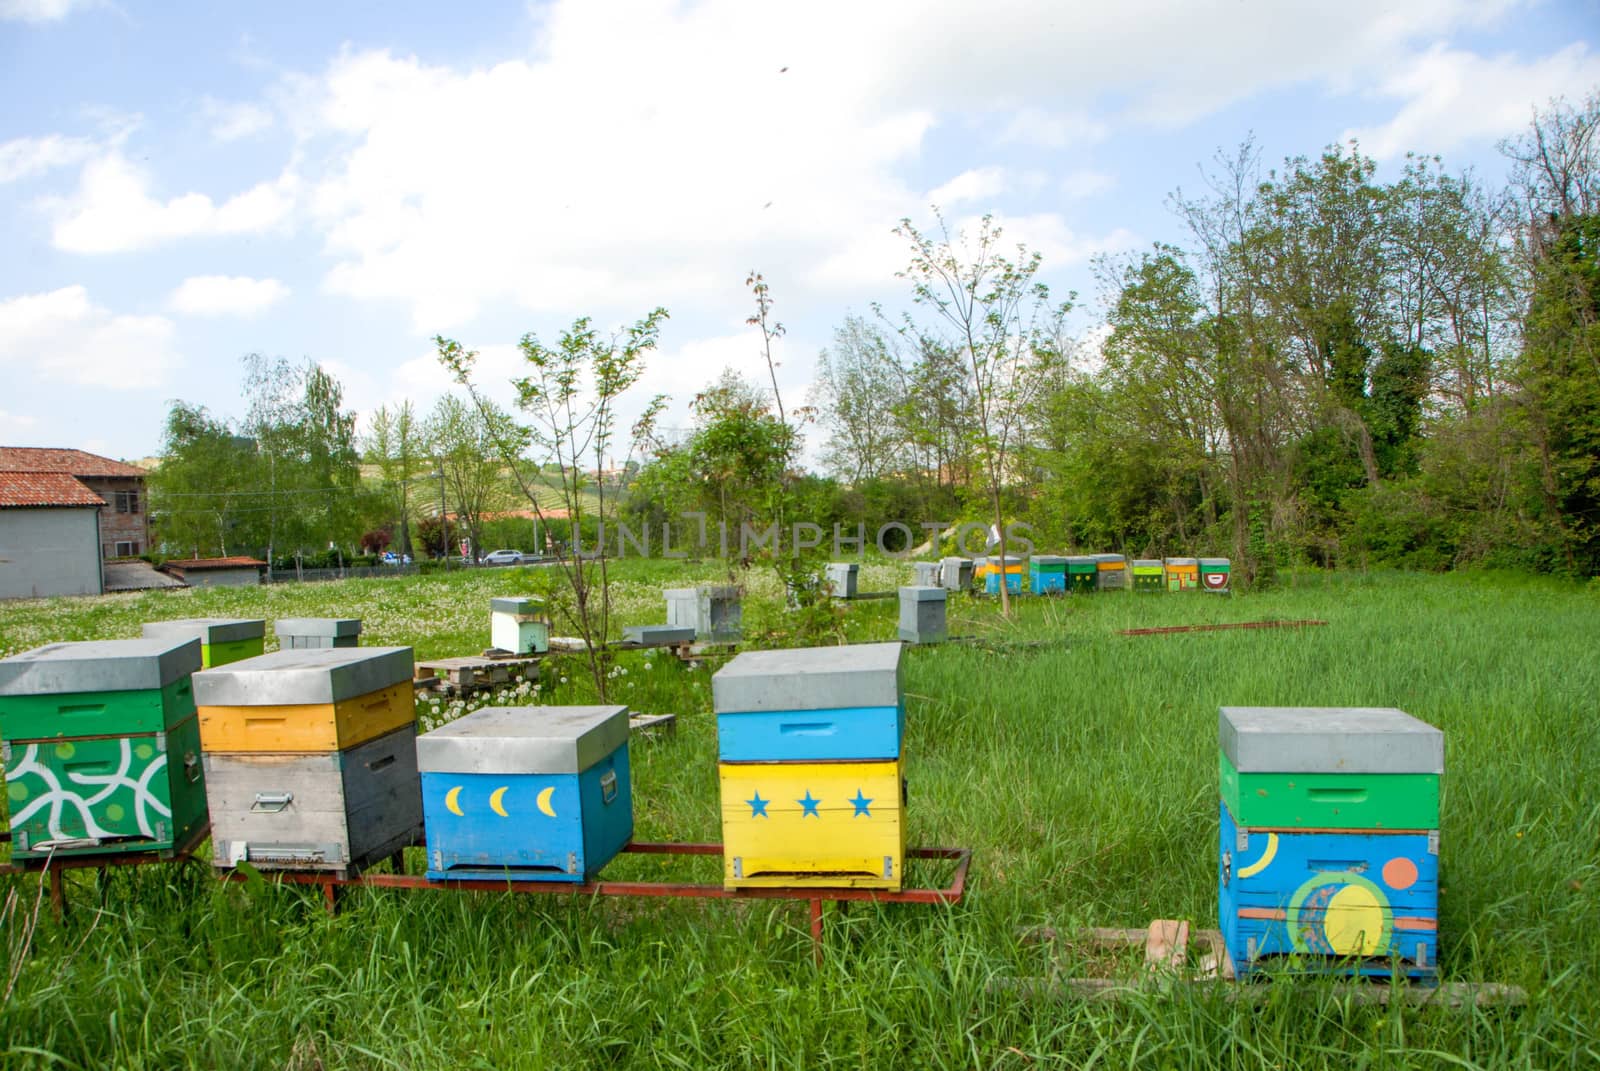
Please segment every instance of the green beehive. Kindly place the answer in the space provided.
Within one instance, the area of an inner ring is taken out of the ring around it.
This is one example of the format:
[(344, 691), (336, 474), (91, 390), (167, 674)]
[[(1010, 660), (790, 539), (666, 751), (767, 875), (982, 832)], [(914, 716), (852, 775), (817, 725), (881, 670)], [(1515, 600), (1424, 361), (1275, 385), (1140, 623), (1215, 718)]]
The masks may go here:
[(1092, 593), (1097, 590), (1098, 584), (1096, 559), (1091, 556), (1068, 556), (1066, 560), (1066, 586), (1069, 593)]
[(147, 639), (199, 639), (201, 643), (201, 658), (204, 669), (263, 655), (265, 638), (265, 619), (194, 618), (144, 623), (141, 634)]
[(205, 824), (206, 810), (198, 726), (190, 675), (201, 667), (200, 640), (143, 639), (53, 644), (0, 661), (0, 720), (14, 859), (39, 859), (50, 855), (169, 850), (181, 845)]
[(1217, 593), (1230, 593), (1231, 567), (1230, 560), (1226, 558), (1200, 558), (1197, 563), (1201, 590)]
[(1163, 562), (1158, 559), (1134, 559), (1132, 563), (1132, 588), (1137, 593), (1158, 593), (1165, 590), (1165, 573)]

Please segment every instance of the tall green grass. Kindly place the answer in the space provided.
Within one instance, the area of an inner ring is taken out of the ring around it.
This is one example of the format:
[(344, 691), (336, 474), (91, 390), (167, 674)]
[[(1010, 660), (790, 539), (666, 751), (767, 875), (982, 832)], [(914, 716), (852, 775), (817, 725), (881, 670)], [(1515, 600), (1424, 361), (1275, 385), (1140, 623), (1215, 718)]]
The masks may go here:
[[(91, 874), (74, 875), (65, 925), (44, 914), (0, 1022), (0, 1066), (11, 1067), (753, 1067), (1590, 1067), (1600, 1064), (1600, 667), (1600, 593), (1520, 576), (1308, 575), (1273, 593), (1223, 598), (1202, 594), (1019, 600), (1018, 620), (1003, 623), (992, 600), (953, 601), (950, 631), (975, 641), (906, 651), (910, 842), (972, 846), (977, 852), (966, 901), (948, 909), (890, 905), (829, 912), (825, 962), (813, 966), (804, 906), (786, 903), (623, 900), (471, 893), (353, 891), (332, 919), (308, 890), (218, 884), (203, 865), (128, 868), (97, 889)], [(1458, 1010), (1360, 1006), (1333, 985), (1268, 984), (1261, 1004), (1232, 1003), (1221, 985), (1133, 991), (1118, 1004), (1058, 1000), (993, 983), (1091, 970), (1078, 951), (1020, 942), (1022, 927), (1142, 926), (1156, 916), (1216, 925), (1216, 707), (1225, 704), (1397, 705), (1446, 731), (1440, 929), (1443, 979), (1515, 983), (1530, 992), (1526, 1007)], [(135, 635), (139, 620), (205, 614), (353, 613), (367, 619), (364, 643), (412, 642), (424, 658), (486, 647), (488, 595), (518, 591), (525, 578), (503, 573), (0, 605), (0, 647), (16, 651), (47, 639)], [(638, 838), (703, 841), (719, 838), (709, 672), (640, 653), (620, 657), (614, 695), (639, 710), (681, 714), (677, 736), (633, 742)], [(627, 622), (662, 621), (661, 585), (682, 583), (683, 566), (637, 563), (618, 582)], [(720, 860), (622, 856), (606, 877), (720, 880)], [(1326, 627), (1122, 637), (1119, 628), (1266, 618), (1323, 618)], [(893, 638), (894, 601), (851, 604), (842, 629), (852, 641)], [(540, 702), (588, 699), (586, 676), (570, 657), (546, 666)], [(774, 584), (754, 575), (747, 624), (782, 632)], [(7, 876), (0, 884), (31, 911), (35, 881)], [(900, 573), (874, 564), (862, 589), (887, 589)], [(913, 881), (942, 884), (945, 870), (912, 866)]]

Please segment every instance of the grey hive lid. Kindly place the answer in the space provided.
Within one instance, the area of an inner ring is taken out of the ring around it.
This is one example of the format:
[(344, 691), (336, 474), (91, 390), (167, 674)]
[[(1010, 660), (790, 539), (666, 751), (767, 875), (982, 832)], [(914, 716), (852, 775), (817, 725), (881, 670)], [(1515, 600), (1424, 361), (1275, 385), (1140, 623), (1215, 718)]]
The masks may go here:
[(1400, 773), (1443, 774), (1444, 734), (1436, 728), (1395, 708), (1323, 707), (1221, 707), (1219, 714), (1219, 745), (1231, 763), (1239, 772), (1311, 773)]
[(679, 600), (692, 600), (698, 598), (698, 589), (692, 588), (669, 588), (663, 590), (663, 594), (666, 599), (670, 601)]
[(899, 597), (902, 602), (947, 601), (947, 590), (941, 586), (910, 585), (899, 587)]
[(544, 607), (543, 600), (533, 597), (493, 597), (490, 601), (491, 612), (496, 612), (520, 615), (529, 615), (542, 613)]
[(712, 677), (714, 708), (717, 713), (730, 713), (898, 706), (901, 700), (900, 670), (901, 646), (898, 642), (749, 652), (739, 654)]
[(1106, 553), (1092, 555), (1091, 558), (1096, 562), (1126, 562), (1126, 557), (1120, 554)]
[(972, 559), (959, 556), (951, 556), (940, 559), (940, 564), (968, 565), (972, 564)]
[(1070, 564), (1091, 564), (1096, 561), (1096, 557), (1089, 555), (1073, 555), (1066, 557), (1066, 561)]
[(412, 647), (366, 647), (344, 648), (286, 649), (196, 673), (194, 679), (196, 703), (201, 706), (261, 706), (330, 704), (375, 692), (410, 679), (413, 671)]
[(1166, 565), (1185, 566), (1198, 565), (1198, 559), (1194, 558), (1180, 557), (1170, 557), (1165, 559)]
[(0, 660), (0, 695), (12, 696), (148, 690), (160, 689), (202, 668), (201, 643), (193, 638), (144, 638), (132, 639), (53, 643)]
[(1230, 566), (1230, 560), (1226, 558), (1198, 558), (1198, 564), (1202, 566)]
[(359, 635), (361, 631), (361, 619), (310, 618), (280, 619), (274, 623), (275, 635), (338, 637)]
[(142, 634), (145, 638), (197, 639), (207, 645), (222, 644), (264, 638), (266, 621), (264, 619), (192, 618), (143, 623)]
[(1132, 566), (1136, 568), (1160, 568), (1163, 564), (1160, 559), (1133, 559)]
[(629, 731), (628, 707), (619, 705), (555, 706), (485, 707), (417, 738), (418, 769), (423, 773), (579, 774), (627, 743)]
[(1035, 555), (1030, 559), (1035, 563), (1041, 565), (1065, 565), (1068, 559), (1064, 556), (1050, 555)]

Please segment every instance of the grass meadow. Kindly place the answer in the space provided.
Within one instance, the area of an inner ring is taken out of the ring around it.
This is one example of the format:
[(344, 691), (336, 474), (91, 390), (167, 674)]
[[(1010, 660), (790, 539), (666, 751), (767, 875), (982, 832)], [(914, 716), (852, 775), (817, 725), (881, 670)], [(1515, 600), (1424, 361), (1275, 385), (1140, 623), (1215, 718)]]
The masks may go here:
[[(332, 918), (314, 893), (272, 885), (222, 885), (202, 865), (126, 868), (97, 889), (92, 870), (74, 875), (64, 925), (45, 908), (26, 948), (21, 923), (39, 904), (35, 879), (3, 875), (7, 997), (0, 1006), (0, 1065), (9, 1068), (577, 1068), (1600, 1067), (1600, 587), (1506, 575), (1292, 574), (1278, 591), (1224, 598), (1200, 593), (1021, 599), (1010, 623), (991, 599), (951, 602), (951, 632), (977, 642), (906, 650), (910, 844), (974, 847), (968, 898), (950, 909), (900, 905), (830, 910), (824, 964), (814, 966), (804, 904), (353, 890)], [(1526, 1005), (1463, 1010), (1366, 1006), (1325, 983), (1262, 982), (1259, 1002), (1232, 1001), (1227, 985), (1144, 987), (1113, 1003), (1060, 999), (995, 983), (1094, 970), (1083, 949), (1021, 942), (1023, 927), (1143, 926), (1157, 916), (1216, 926), (1218, 705), (1396, 705), (1445, 730), (1440, 921), (1442, 979), (1524, 986)], [(411, 644), (419, 657), (474, 653), (488, 645), (488, 598), (549, 584), (535, 569), (0, 604), (0, 655), (54, 640), (134, 636), (143, 620), (195, 616), (360, 616), (365, 644)], [(680, 714), (677, 735), (632, 744), (637, 838), (686, 841), (719, 839), (710, 671), (630, 652), (613, 669), (613, 698), (643, 712)], [(660, 588), (717, 576), (712, 565), (626, 563), (614, 584), (620, 624), (664, 621)], [(568, 656), (548, 661), (540, 686), (499, 700), (572, 704), (592, 699), (581, 664)], [(720, 861), (620, 857), (605, 877), (720, 879)], [(1323, 618), (1326, 627), (1122, 637), (1120, 628), (1265, 619)], [(884, 600), (852, 603), (839, 619), (840, 640), (893, 639), (896, 603)], [(786, 632), (773, 578), (747, 575), (746, 634)], [(869, 562), (860, 576), (863, 591), (909, 582), (909, 567)], [(456, 715), (459, 704), (422, 702), (426, 725)], [(946, 872), (911, 866), (912, 882), (944, 884)]]

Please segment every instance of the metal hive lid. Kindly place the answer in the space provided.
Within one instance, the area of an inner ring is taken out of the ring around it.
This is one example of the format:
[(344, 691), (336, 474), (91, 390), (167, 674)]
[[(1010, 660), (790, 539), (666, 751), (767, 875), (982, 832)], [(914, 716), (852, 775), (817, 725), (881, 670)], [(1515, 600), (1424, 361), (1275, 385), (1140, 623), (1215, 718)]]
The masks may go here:
[(1230, 559), (1226, 558), (1199, 558), (1197, 561), (1200, 566), (1230, 566)]
[(812, 710), (899, 705), (901, 698), (900, 666), (901, 646), (898, 642), (745, 652), (738, 655), (712, 677), (714, 708), (717, 713)]
[(1239, 772), (1312, 773), (1443, 773), (1444, 743), (1442, 731), (1396, 708), (1333, 707), (1222, 707), (1219, 711), (1219, 747)]
[(1068, 560), (1066, 556), (1050, 555), (1035, 555), (1030, 559), (1033, 563), (1041, 565), (1062, 565), (1066, 564)]
[(899, 588), (899, 597), (902, 602), (947, 601), (948, 590), (941, 586), (907, 585)]
[(264, 619), (190, 618), (143, 623), (141, 632), (145, 638), (199, 639), (203, 644), (212, 645), (264, 638), (266, 623)]
[(1198, 559), (1194, 558), (1180, 557), (1170, 557), (1165, 559), (1166, 565), (1183, 566), (1190, 566), (1198, 564)]
[(492, 597), (490, 601), (491, 612), (498, 612), (522, 615), (528, 615), (542, 613), (544, 608), (543, 600), (535, 597)]
[(527, 774), (578, 774), (594, 765), (626, 743), (629, 735), (628, 707), (620, 705), (556, 706), (485, 707), (417, 738), (418, 767), (420, 772)]
[(0, 695), (11, 696), (160, 689), (202, 668), (201, 644), (198, 639), (142, 638), (134, 639), (69, 642), (50, 644), (0, 660)]
[(361, 629), (361, 619), (312, 618), (293, 618), (277, 620), (274, 624), (275, 635), (339, 637), (360, 635)]
[(195, 698), (199, 706), (264, 706), (329, 704), (368, 694), (410, 679), (413, 671), (412, 647), (367, 647), (357, 648), (286, 649), (199, 672), (194, 676)]

